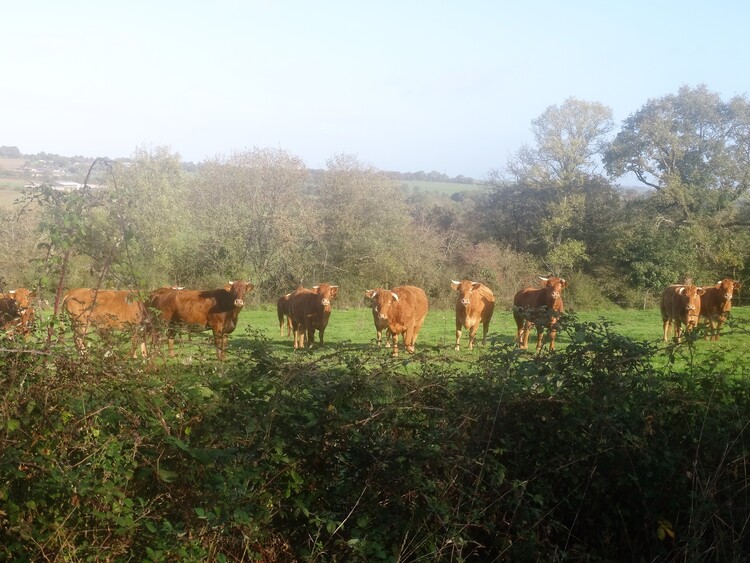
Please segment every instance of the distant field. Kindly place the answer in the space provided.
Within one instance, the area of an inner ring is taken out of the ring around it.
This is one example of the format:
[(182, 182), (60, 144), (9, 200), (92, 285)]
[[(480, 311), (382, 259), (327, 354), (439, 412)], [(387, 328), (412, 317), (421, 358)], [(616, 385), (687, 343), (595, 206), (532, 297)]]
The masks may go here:
[(13, 205), (14, 201), (18, 199), (22, 196), (22, 192), (20, 190), (24, 184), (23, 180), (4, 178), (0, 178), (0, 206), (5, 207), (9, 207)]
[(449, 196), (457, 192), (472, 191), (483, 189), (483, 186), (472, 184), (453, 183), (445, 182), (421, 181), (413, 181), (407, 180), (400, 183), (405, 184), (413, 191), (416, 189), (423, 192), (432, 192), (444, 194)]
[(25, 163), (25, 159), (11, 158), (0, 158), (0, 170), (13, 170), (21, 166)]

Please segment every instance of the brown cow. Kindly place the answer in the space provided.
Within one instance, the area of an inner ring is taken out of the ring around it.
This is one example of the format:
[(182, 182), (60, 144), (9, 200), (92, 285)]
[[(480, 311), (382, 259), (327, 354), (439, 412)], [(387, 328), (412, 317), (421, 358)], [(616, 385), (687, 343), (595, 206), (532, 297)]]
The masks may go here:
[(462, 327), (469, 330), (469, 350), (473, 350), (477, 331), (481, 322), (483, 329), (482, 345), (485, 344), (491, 318), (493, 314), (495, 304), (493, 292), (486, 286), (480, 283), (465, 279), (461, 281), (452, 280), (451, 288), (459, 293), (455, 308), (456, 316), (456, 341), (455, 350), (459, 352)]
[(705, 292), (704, 288), (689, 284), (685, 285), (673, 284), (666, 287), (663, 292), (660, 306), (663, 323), (663, 342), (668, 342), (669, 325), (674, 324), (674, 330), (675, 340), (679, 340), (681, 333), (681, 323), (685, 324), (687, 333), (696, 327), (701, 311), (701, 297)]
[(10, 299), (14, 301), (18, 309), (18, 313), (11, 324), (20, 332), (25, 336), (29, 335), (35, 319), (35, 314), (32, 302), (35, 293), (25, 288), (19, 288), (11, 291), (4, 294), (0, 294), (0, 299)]
[(368, 290), (363, 293), (371, 302), (371, 307), (376, 334), (376, 343), (379, 348), (382, 344), (382, 333), (385, 329), (386, 333), (385, 346), (390, 349), (391, 345), (391, 334), (388, 328), (388, 320), (380, 317), (378, 310), (377, 290)]
[(540, 353), (543, 345), (544, 331), (545, 327), (549, 329), (550, 340), (549, 351), (554, 352), (557, 329), (557, 323), (564, 310), (562, 291), (568, 285), (565, 279), (558, 277), (540, 277), (543, 283), (542, 288), (525, 288), (520, 290), (515, 294), (513, 304), (513, 314), (517, 327), (516, 341), (521, 349), (527, 349), (529, 336), (532, 325), (537, 327), (537, 343), (536, 352)]
[(170, 356), (174, 356), (174, 342), (177, 326), (183, 324), (192, 325), (203, 330), (212, 329), (218, 360), (224, 360), (229, 335), (235, 330), (239, 314), (243, 307), (245, 294), (253, 290), (255, 286), (248, 282), (238, 280), (227, 284), (222, 288), (211, 290), (195, 290), (164, 288), (157, 289), (151, 295), (149, 306), (160, 311), (162, 320), (168, 324), (168, 348)]
[(289, 306), (290, 306), (290, 297), (293, 293), (288, 293), (277, 300), (277, 313), (280, 330), (280, 336), (283, 336), (284, 319), (286, 318), (287, 332), (287, 337), (291, 336), (292, 332), (292, 325)]
[(292, 293), (289, 298), (289, 312), (291, 319), (294, 336), (294, 348), (304, 348), (306, 338), (308, 347), (312, 347), (314, 341), (315, 329), (319, 331), (320, 346), (324, 345), (324, 335), (331, 313), (331, 300), (337, 295), (338, 287), (327, 283), (323, 283), (310, 289), (299, 288)]
[(705, 318), (708, 325), (708, 330), (705, 338), (715, 341), (719, 339), (719, 333), (731, 310), (733, 292), (741, 288), (741, 284), (730, 278), (725, 278), (714, 286), (705, 288), (705, 292), (701, 297), (701, 316)]
[(372, 309), (377, 310), (378, 318), (387, 322), (387, 326), (393, 345), (393, 356), (398, 356), (398, 337), (402, 335), (405, 348), (410, 353), (414, 353), (417, 336), (423, 324), (428, 311), (428, 302), (427, 297), (423, 289), (413, 286), (401, 286), (389, 290), (378, 288), (367, 292), (375, 302)]
[(85, 351), (84, 338), (91, 326), (103, 331), (116, 330), (131, 331), (131, 355), (134, 358), (138, 357), (136, 351), (140, 335), (141, 355), (146, 358), (145, 329), (149, 323), (148, 312), (142, 300), (142, 296), (139, 292), (130, 290), (99, 290), (88, 288), (71, 289), (64, 297), (62, 305), (71, 320), (76, 346), (82, 355)]

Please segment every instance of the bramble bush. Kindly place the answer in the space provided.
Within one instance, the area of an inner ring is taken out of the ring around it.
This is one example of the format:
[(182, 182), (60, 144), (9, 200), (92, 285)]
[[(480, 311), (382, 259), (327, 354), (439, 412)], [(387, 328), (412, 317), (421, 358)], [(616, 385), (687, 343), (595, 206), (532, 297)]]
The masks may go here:
[(430, 349), (396, 361), (382, 351), (335, 347), (288, 356), (279, 353), (257, 333), (232, 361), (180, 365), (157, 360), (132, 362), (94, 347), (82, 358), (68, 348), (45, 349), (34, 342), (2, 342), (0, 357), (0, 559), (16, 560), (271, 561), (561, 560), (742, 561), (750, 556), (750, 509), (748, 467), (750, 388), (742, 364), (725, 365), (718, 346), (714, 358), (700, 366), (690, 362), (693, 340), (666, 349), (670, 360), (657, 369), (651, 359), (665, 350), (618, 335), (608, 323), (584, 323), (565, 317), (562, 326), (572, 343), (560, 353), (536, 356), (497, 342), (467, 361)]

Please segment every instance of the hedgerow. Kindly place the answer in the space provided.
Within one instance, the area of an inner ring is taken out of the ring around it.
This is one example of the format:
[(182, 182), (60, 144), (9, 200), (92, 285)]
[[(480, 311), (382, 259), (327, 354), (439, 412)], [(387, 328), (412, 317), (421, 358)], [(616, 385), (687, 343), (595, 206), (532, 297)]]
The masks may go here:
[[(397, 361), (381, 351), (333, 347), (288, 358), (255, 334), (251, 345), (228, 363), (208, 361), (186, 365), (127, 361), (94, 349), (86, 356), (29, 342), (2, 342), (0, 391), (0, 560), (280, 561), (557, 560), (744, 561), (750, 556), (750, 507), (748, 469), (750, 386), (741, 365), (725, 365), (718, 357), (702, 365), (651, 361), (662, 352), (653, 345), (619, 336), (609, 324), (571, 321), (563, 325), (571, 342), (563, 352), (535, 357), (498, 342), (466, 363), (430, 350)], [(693, 341), (669, 349), (673, 356), (688, 353)]]

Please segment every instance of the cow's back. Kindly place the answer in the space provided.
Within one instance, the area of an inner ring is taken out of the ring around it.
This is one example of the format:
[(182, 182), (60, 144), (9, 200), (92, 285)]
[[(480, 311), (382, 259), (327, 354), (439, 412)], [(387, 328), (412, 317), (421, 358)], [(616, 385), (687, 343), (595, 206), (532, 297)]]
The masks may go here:
[(679, 293), (679, 289), (684, 286), (677, 284), (670, 284), (663, 290), (660, 306), (661, 314), (664, 321), (671, 319), (675, 319), (680, 318), (680, 309), (681, 297)]
[(398, 315), (400, 323), (406, 326), (413, 326), (422, 323), (428, 311), (428, 300), (426, 294), (423, 289), (415, 286), (401, 286), (393, 289), (392, 291), (397, 294), (399, 298)]
[(96, 290), (89, 288), (78, 288), (69, 291), (64, 297), (62, 305), (74, 323), (92, 323), (103, 328), (121, 328), (128, 325), (142, 323), (146, 318), (146, 309), (138, 292), (127, 290)]
[(491, 317), (493, 313), (495, 304), (494, 295), (492, 291), (486, 286), (482, 284), (476, 291), (472, 293), (470, 298), (472, 301), (471, 306), (479, 311), (480, 316), (483, 321)]
[[(181, 290), (174, 290), (166, 296), (165, 301), (166, 306), (164, 311), (166, 311), (165, 318), (171, 322), (178, 322), (208, 327), (212, 313), (216, 308), (217, 302), (216, 298), (212, 296), (210, 291), (188, 290), (183, 289)], [(220, 314), (217, 312), (213, 312), (213, 314)]]
[(514, 307), (522, 307), (535, 308), (543, 305), (543, 290), (536, 288), (523, 288), (514, 295), (513, 303)]

